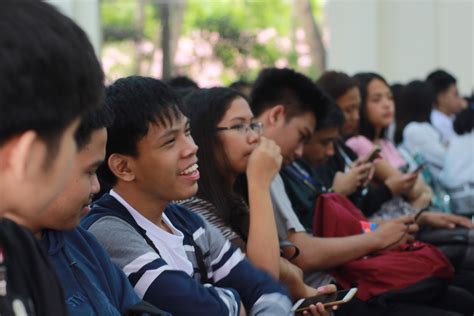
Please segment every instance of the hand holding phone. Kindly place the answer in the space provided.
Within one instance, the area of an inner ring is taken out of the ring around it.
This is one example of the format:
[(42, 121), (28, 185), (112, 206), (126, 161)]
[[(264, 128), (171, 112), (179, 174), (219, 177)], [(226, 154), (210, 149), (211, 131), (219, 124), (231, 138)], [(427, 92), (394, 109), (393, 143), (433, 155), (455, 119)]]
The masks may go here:
[(413, 173), (417, 173), (417, 174), (424, 170), (425, 166), (425, 164), (421, 164), (413, 171), (411, 172)]
[(304, 311), (308, 310), (310, 305), (315, 305), (318, 303), (322, 303), (325, 308), (326, 308), (346, 303), (350, 301), (353, 298), (357, 291), (357, 288), (350, 288), (352, 289), (343, 290), (328, 294), (319, 295), (298, 300), (293, 306), (292, 311), (297, 315), (302, 315)]
[(375, 145), (368, 156), (367, 160), (365, 161), (366, 163), (371, 162), (372, 162), (377, 158), (378, 158), (381, 151), (381, 147), (379, 145)]

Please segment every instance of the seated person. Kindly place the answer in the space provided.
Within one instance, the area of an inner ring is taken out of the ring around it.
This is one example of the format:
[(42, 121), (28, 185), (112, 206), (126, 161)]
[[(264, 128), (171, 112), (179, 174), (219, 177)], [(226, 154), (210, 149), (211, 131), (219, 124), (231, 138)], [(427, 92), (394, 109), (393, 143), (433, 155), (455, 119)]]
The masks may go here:
[[(353, 203), (369, 217), (380, 209), (386, 203), (391, 203), (399, 204), (400, 197), (412, 194), (416, 181), (416, 177), (399, 173), (387, 163), (382, 160), (375, 160), (373, 180), (365, 186), (357, 186), (358, 178), (362, 178), (367, 167), (362, 163), (366, 157), (359, 157), (344, 143), (344, 139), (357, 134), (359, 123), (359, 112), (361, 99), (357, 81), (343, 72), (327, 71), (317, 80), (316, 84), (334, 99), (344, 115), (344, 124), (339, 130), (342, 137), (334, 143), (334, 153), (322, 166), (314, 168), (316, 173), (327, 187), (338, 193), (348, 196)], [(333, 178), (335, 183), (331, 182)]]
[[(225, 237), (243, 250), (254, 265), (266, 271), (288, 287), (293, 299), (314, 296), (321, 292), (304, 284), (301, 270), (287, 260), (280, 257), (279, 244), (270, 194), (270, 185), (281, 166), (280, 148), (272, 141), (259, 136), (264, 126), (255, 120), (244, 95), (232, 89), (226, 88), (211, 88), (192, 93), (186, 100), (186, 114), (190, 120), (193, 139), (199, 147), (198, 156), (200, 168), (200, 175), (197, 197), (184, 201), (182, 205), (201, 215), (212, 224), (219, 228)], [(325, 311), (320, 302), (320, 313)]]
[[(310, 140), (316, 127), (318, 117), (322, 120), (331, 101), (306, 77), (289, 69), (279, 69), (271, 68), (261, 71), (254, 84), (251, 96), (251, 108), (257, 120), (264, 124), (263, 136), (273, 140), (280, 146), (284, 165), (288, 165), (303, 154), (304, 144)], [(288, 240), (297, 246), (300, 250), (300, 255), (292, 261), (306, 273), (306, 282), (315, 286), (328, 283), (331, 279), (330, 275), (320, 270), (328, 270), (339, 266), (395, 244), (403, 243), (411, 237), (406, 235), (407, 224), (412, 222), (413, 218), (408, 217), (397, 221), (389, 221), (380, 225), (370, 234), (364, 234), (345, 237), (331, 238), (322, 238), (309, 235), (295, 214), (281, 178), (278, 174), (271, 185), (271, 196), (280, 240)], [(436, 308), (434, 302), (416, 304), (394, 303), (389, 307), (373, 304), (353, 298), (348, 304), (342, 305), (336, 313), (343, 315), (383, 315), (442, 315), (451, 314), (446, 306), (442, 308)]]
[(430, 116), (431, 123), (440, 134), (442, 138), (443, 143), (447, 145), (456, 134), (453, 128), (453, 124), (456, 114), (462, 110), (464, 106), (464, 101), (460, 96), (457, 87), (457, 82), (456, 78), (444, 70), (439, 69), (432, 72), (427, 76), (426, 81), (434, 89), (435, 99), (433, 105), (433, 109)]
[[(404, 161), (400, 154), (391, 142), (383, 138), (384, 133), (383, 131), (393, 118), (393, 103), (389, 86), (381, 76), (373, 73), (364, 73), (356, 75), (358, 79), (362, 98), (361, 118), (360, 131), (361, 135), (348, 139), (346, 144), (360, 155), (365, 155), (373, 144), (380, 144), (382, 149), (381, 154), (385, 160), (392, 164), (393, 167), (399, 167)], [(472, 228), (473, 224), (465, 218), (451, 214), (436, 212), (425, 212), (417, 219), (417, 224), (421, 226), (427, 226), (439, 228), (452, 228), (457, 225)], [(432, 190), (423, 181), (419, 181), (420, 186), (423, 191), (421, 195), (415, 199), (412, 203), (415, 208), (422, 208), (430, 204)], [(408, 173), (416, 176), (418, 173)]]
[[(346, 145), (348, 146), (360, 157), (367, 155), (375, 145), (379, 145), (381, 149), (380, 157), (392, 167), (386, 172), (393, 173), (403, 170), (407, 163), (391, 141), (386, 138), (386, 129), (394, 119), (394, 103), (392, 94), (389, 86), (383, 77), (374, 73), (360, 73), (355, 76), (358, 82), (361, 96), (361, 103), (358, 135), (353, 136), (346, 141)], [(413, 207), (421, 209), (430, 204), (432, 196), (431, 188), (424, 183), (422, 179), (415, 174), (410, 173), (416, 182), (412, 190), (407, 194), (407, 198)]]
[(401, 93), (396, 112), (397, 121), (396, 142), (401, 144), (411, 155), (421, 154), (429, 163), (428, 167), (433, 174), (437, 176), (441, 168), (444, 161), (447, 147), (442, 141), (441, 135), (433, 126), (430, 121), (430, 116), (434, 99), (433, 92), (430, 85), (422, 81), (416, 80), (407, 84)]
[(182, 102), (170, 87), (158, 80), (141, 77), (128, 77), (117, 81), (106, 90), (106, 101), (115, 114), (114, 124), (108, 128), (106, 162), (100, 172), (114, 188), (94, 203), (90, 213), (83, 220), (82, 225), (96, 236), (112, 258), (124, 271), (138, 295), (147, 301), (176, 315), (188, 315), (192, 313), (200, 315), (243, 315), (246, 311), (251, 315), (288, 315), (291, 303), (284, 289), (268, 275), (253, 267), (244, 257), (240, 250), (232, 246), (216, 228), (191, 211), (170, 202), (190, 198), (197, 192), (199, 175), (196, 156), (197, 148), (192, 139), (188, 119), (181, 113)]
[(474, 106), (472, 102), (471, 106), (459, 113), (454, 123), (454, 129), (458, 135), (452, 138), (449, 148), (446, 155), (446, 159), (441, 174), (441, 178), (452, 198), (453, 210), (456, 213), (470, 216), (474, 215), (474, 127)]
[(107, 108), (103, 107), (100, 111), (91, 112), (83, 119), (79, 128), (75, 135), (78, 151), (72, 171), (63, 191), (49, 206), (42, 216), (31, 218), (18, 218), (19, 222), (32, 230), (48, 252), (49, 257), (64, 289), (65, 299), (69, 309), (69, 315), (125, 315), (130, 308), (140, 301), (124, 274), (111, 260), (92, 234), (77, 226), (81, 216), (88, 212), (91, 197), (99, 191), (99, 185), (95, 171), (105, 158), (105, 148), (107, 136), (106, 125), (111, 123), (112, 117), (109, 113)]
[(0, 270), (0, 315), (34, 315), (38, 316), (67, 315), (67, 309), (61, 285), (45, 253), (30, 231), (5, 218), (6, 214), (14, 218), (22, 217), (29, 218), (41, 217), (45, 208), (58, 194), (69, 176), (76, 149), (74, 135), (83, 114), (87, 111), (99, 107), (103, 91), (103, 72), (85, 33), (75, 24), (50, 5), (40, 1), (21, 1), (7, 0), (1, 2), (0, 19), (0, 135)]

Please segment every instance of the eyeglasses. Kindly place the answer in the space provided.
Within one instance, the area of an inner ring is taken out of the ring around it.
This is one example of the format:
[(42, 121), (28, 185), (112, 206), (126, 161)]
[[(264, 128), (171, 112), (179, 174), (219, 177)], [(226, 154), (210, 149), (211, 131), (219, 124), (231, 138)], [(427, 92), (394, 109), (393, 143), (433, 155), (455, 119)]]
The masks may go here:
[(249, 123), (237, 124), (232, 126), (226, 127), (216, 127), (215, 130), (218, 131), (234, 130), (242, 134), (248, 134), (250, 130), (254, 132), (260, 136), (262, 134), (264, 126), (262, 122), (251, 122), (253, 123)]

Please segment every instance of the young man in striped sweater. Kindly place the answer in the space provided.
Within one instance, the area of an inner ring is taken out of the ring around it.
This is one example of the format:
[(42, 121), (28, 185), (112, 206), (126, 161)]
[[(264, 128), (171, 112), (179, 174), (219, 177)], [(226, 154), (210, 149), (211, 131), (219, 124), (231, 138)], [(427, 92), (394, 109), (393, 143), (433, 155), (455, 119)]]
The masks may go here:
[(199, 176), (196, 154), (197, 148), (190, 135), (188, 119), (180, 112), (181, 101), (167, 85), (156, 79), (140, 77), (128, 77), (117, 81), (107, 89), (106, 101), (116, 116), (114, 123), (108, 130), (109, 139), (107, 144), (106, 163), (99, 171), (100, 176), (112, 185), (112, 190), (96, 201), (89, 215), (83, 220), (82, 225), (95, 235), (118, 265), (124, 270), (139, 296), (174, 315), (246, 315), (288, 315), (291, 305), (285, 291), (267, 275), (253, 267), (239, 250), (233, 247), (217, 230), (196, 214), (169, 202), (190, 197), (196, 193)]

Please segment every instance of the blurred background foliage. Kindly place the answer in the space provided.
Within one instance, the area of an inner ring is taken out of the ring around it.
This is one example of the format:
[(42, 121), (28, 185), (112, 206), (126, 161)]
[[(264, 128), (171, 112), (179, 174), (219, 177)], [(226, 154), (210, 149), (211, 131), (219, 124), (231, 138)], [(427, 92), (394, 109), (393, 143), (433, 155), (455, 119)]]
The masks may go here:
[[(305, 32), (296, 17), (294, 1), (288, 0), (263, 0), (259, 1), (239, 0), (222, 0), (216, 1), (180, 0), (180, 7), (170, 4), (170, 30), (178, 30), (178, 34), (170, 34), (172, 75), (188, 75), (202, 85), (228, 84), (232, 81), (240, 79), (251, 81), (262, 67), (275, 66), (283, 67), (289, 66), (313, 76), (318, 72), (312, 65)], [(150, 75), (160, 77), (162, 73), (163, 55), (161, 50), (163, 37), (162, 30), (162, 13), (164, 0), (157, 1), (149, 0), (121, 1), (101, 0), (101, 16), (103, 28), (103, 40), (102, 54), (104, 66), (109, 82), (123, 76), (134, 74)], [(321, 10), (318, 0), (305, 0), (310, 3), (312, 16), (319, 21), (321, 14)]]

